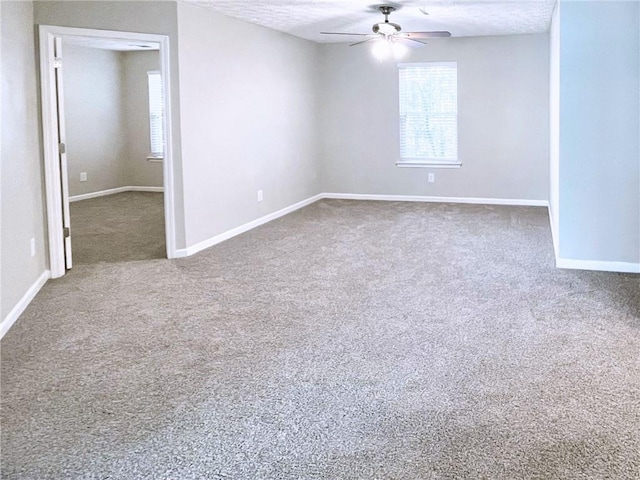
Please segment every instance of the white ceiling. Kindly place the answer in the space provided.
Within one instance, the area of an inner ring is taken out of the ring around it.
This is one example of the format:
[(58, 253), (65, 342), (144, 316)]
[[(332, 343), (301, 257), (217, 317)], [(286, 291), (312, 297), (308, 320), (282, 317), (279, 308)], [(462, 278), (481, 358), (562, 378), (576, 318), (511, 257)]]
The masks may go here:
[(401, 25), (403, 31), (449, 30), (453, 36), (473, 36), (541, 33), (549, 30), (551, 16), (556, 0), (408, 0), (391, 2), (364, 0), (185, 0), (191, 3), (206, 7), (230, 16), (320, 43), (333, 42), (352, 42), (354, 37), (321, 35), (320, 31), (340, 32), (371, 33), (372, 24), (382, 21), (384, 17), (378, 12), (377, 7), (382, 4), (395, 6), (399, 9), (391, 14), (390, 21)]

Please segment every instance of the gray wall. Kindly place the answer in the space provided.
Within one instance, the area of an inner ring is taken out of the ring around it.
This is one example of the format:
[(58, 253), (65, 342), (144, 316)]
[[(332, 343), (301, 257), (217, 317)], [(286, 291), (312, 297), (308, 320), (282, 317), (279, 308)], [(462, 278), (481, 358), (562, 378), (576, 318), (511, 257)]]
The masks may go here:
[[(0, 318), (4, 319), (48, 266), (45, 248), (45, 220), (43, 202), (43, 176), (41, 170), (41, 158), (39, 132), (38, 90), (36, 84), (36, 57), (34, 49), (33, 24), (33, 5), (29, 2), (2, 2), (0, 19), (1, 43), (2, 94), (1, 111), (2, 115), (0, 180), (1, 200), (0, 220), (1, 240)], [(36, 239), (36, 256), (30, 257), (30, 238)]]
[(560, 112), (559, 213), (560, 255), (563, 259), (640, 263), (640, 2), (583, 2), (563, 1), (561, 5), (560, 26)]
[[(114, 51), (63, 44), (63, 67), (69, 189), (70, 196), (110, 189), (127, 185), (126, 170), (127, 163), (126, 134), (123, 111), (124, 103), (122, 92), (122, 67), (119, 53)], [(87, 182), (80, 182), (80, 172), (87, 172)]]
[[(342, 44), (329, 44), (320, 46), (321, 98), (321, 148), (322, 184), (324, 191), (331, 192), (547, 200), (549, 179), (549, 57), (548, 34), (495, 37), (433, 39), (424, 48), (410, 49), (410, 54), (403, 62), (458, 61), (459, 129), (459, 158), (463, 164), (460, 169), (398, 168), (394, 163), (399, 157), (398, 74), (395, 62), (379, 63), (370, 55), (366, 46), (352, 47)], [(435, 183), (427, 183), (428, 172), (435, 172)]]
[(157, 51), (120, 52), (123, 71), (124, 114), (126, 129), (126, 165), (127, 185), (163, 187), (163, 168), (162, 163), (147, 162), (147, 158), (150, 153), (150, 142), (148, 88), (147, 72), (160, 70), (159, 55)]
[[(81, 46), (65, 43), (63, 47), (68, 168), (70, 196), (127, 186), (146, 186), (161, 187), (163, 183), (162, 163), (150, 163), (146, 159), (149, 154), (149, 132), (147, 71), (159, 69), (159, 56), (157, 51), (119, 52)], [(80, 182), (80, 172), (87, 172), (87, 182)]]
[[(181, 112), (187, 243), (192, 245), (319, 193), (316, 150), (318, 134), (316, 93), (317, 89), (317, 45), (288, 35), (229, 18), (206, 9), (180, 2), (178, 6)], [(264, 202), (257, 203), (257, 189), (264, 190)]]
[(169, 35), (170, 48), (172, 103), (172, 130), (173, 148), (175, 208), (176, 248), (185, 248), (183, 188), (182, 173), (182, 153), (180, 119), (180, 82), (178, 66), (178, 46), (177, 3), (172, 1), (149, 2), (145, 1), (38, 1), (34, 2), (34, 20), (35, 24), (88, 28)]

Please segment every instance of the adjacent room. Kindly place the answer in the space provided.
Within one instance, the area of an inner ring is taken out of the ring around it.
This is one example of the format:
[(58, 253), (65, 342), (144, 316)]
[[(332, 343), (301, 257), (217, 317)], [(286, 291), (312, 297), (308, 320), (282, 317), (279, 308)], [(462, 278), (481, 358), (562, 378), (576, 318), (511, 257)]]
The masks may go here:
[(84, 42), (77, 39), (62, 41), (62, 52), (64, 60), (64, 109), (70, 218), (72, 233), (72, 263), (76, 265), (86, 263), (126, 261), (159, 258), (166, 258), (162, 185), (162, 146), (155, 147), (151, 141), (153, 126), (150, 105), (154, 99), (153, 80), (159, 73), (159, 58), (156, 46), (121, 42)]
[(184, 1), (4, 1), (0, 2), (2, 66), (0, 473), (6, 479), (162, 478), (473, 479), (639, 479), (640, 468), (640, 3), (633, 1), (412, 0), (375, 4), (359, 0), (314, 2)]

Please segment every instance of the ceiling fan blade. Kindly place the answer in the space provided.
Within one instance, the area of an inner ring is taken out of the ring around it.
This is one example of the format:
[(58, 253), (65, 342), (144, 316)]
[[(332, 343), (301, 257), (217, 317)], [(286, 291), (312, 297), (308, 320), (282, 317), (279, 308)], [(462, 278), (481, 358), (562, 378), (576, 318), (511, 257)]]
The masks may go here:
[(361, 36), (368, 36), (371, 34), (355, 33), (335, 32), (320, 32), (320, 34), (333, 35), (342, 35)]
[(359, 45), (361, 44), (370, 42), (379, 40), (379, 38), (371, 38), (351, 44), (348, 46), (354, 46)]
[[(399, 37), (398, 40), (410, 42), (407, 44), (412, 47), (417, 47), (429, 44), (425, 41), (420, 40), (407, 37)], [(415, 44), (420, 44), (418, 45)]]
[(428, 38), (451, 37), (451, 33), (447, 31), (433, 31), (431, 32), (406, 32), (400, 33), (400, 36), (411, 39)]

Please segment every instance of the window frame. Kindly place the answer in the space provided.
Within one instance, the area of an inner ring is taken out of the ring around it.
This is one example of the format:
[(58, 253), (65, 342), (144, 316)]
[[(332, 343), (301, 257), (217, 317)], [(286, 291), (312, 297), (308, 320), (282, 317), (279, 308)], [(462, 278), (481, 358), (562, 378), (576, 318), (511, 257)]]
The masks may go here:
[(398, 127), (399, 131), (399, 147), (402, 151), (403, 134), (402, 129), (403, 116), (402, 83), (401, 76), (402, 70), (413, 68), (435, 67), (442, 66), (455, 67), (456, 81), (456, 110), (455, 114), (456, 124), (456, 155), (454, 158), (408, 157), (401, 157), (396, 163), (396, 167), (459, 168), (462, 166), (459, 153), (459, 124), (458, 65), (457, 61), (442, 61), (438, 62), (397, 63), (398, 73), (398, 79), (399, 123)]
[[(162, 84), (162, 76), (160, 71), (155, 70), (147, 72), (147, 85), (149, 108), (149, 129), (150, 153), (147, 157), (147, 160), (151, 162), (159, 162), (163, 161), (165, 152), (164, 151), (165, 146), (164, 135), (164, 123), (165, 107), (164, 90)], [(157, 114), (154, 110), (154, 105), (152, 102), (151, 77), (156, 77), (160, 79), (160, 83), (159, 88), (161, 113), (158, 118)], [(159, 129), (159, 134), (161, 138), (161, 151), (154, 151), (154, 129)]]

